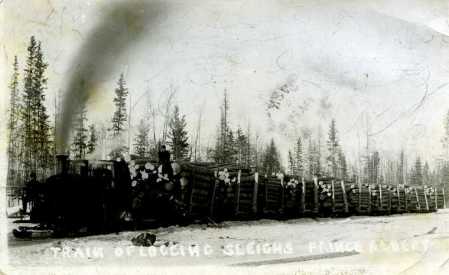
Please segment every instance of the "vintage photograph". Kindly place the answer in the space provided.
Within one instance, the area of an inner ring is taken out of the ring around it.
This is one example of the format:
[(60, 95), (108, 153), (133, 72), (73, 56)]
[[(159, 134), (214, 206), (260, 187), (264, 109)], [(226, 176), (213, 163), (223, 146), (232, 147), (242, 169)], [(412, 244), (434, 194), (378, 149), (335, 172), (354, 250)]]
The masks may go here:
[(419, 274), (449, 274), (449, 1), (440, 0), (87, 0), (0, 0), (0, 115), (0, 274)]

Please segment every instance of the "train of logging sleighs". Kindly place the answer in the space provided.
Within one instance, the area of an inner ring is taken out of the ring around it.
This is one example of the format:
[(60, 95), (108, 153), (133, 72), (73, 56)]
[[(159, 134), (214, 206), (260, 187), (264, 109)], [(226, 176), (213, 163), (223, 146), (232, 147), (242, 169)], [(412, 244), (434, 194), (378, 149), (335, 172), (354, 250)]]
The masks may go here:
[(332, 178), (316, 177), (310, 180), (286, 175), (262, 175), (250, 169), (241, 169), (237, 166), (187, 162), (171, 163), (170, 173), (166, 174), (162, 166), (148, 160), (85, 161), (70, 161), (66, 155), (58, 155), (57, 160), (57, 173), (43, 182), (26, 185), (24, 192), (24, 208), (28, 208), (31, 221), (38, 226), (19, 227), (13, 230), (14, 236), (21, 238), (44, 236), (74, 236), (105, 233), (172, 225), (185, 225), (193, 223), (205, 223), (214, 225), (225, 220), (247, 220), (264, 218), (283, 219), (306, 217), (330, 217), (356, 215), (385, 215), (411, 212), (418, 213), (432, 212), (446, 207), (447, 197), (444, 188), (385, 184), (365, 184)]

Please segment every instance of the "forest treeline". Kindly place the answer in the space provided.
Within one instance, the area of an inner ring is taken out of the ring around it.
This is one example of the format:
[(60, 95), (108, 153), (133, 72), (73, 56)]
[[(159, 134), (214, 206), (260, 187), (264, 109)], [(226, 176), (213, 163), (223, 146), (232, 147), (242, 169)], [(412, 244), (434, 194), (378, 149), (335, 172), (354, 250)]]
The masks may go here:
[[(368, 183), (449, 185), (449, 159), (440, 160), (432, 170), (427, 162), (418, 157), (411, 164), (407, 164), (407, 157), (404, 151), (400, 152), (396, 158), (383, 158), (379, 152), (367, 150), (362, 158), (350, 164), (339, 141), (337, 122), (334, 118), (330, 120), (326, 136), (298, 136), (290, 147), (280, 149), (288, 151), (287, 162), (283, 163), (278, 146), (273, 138), (264, 144), (259, 141), (259, 136), (251, 131), (250, 124), (245, 129), (239, 126), (233, 128), (229, 114), (232, 106), (230, 96), (225, 90), (220, 108), (220, 120), (217, 124), (217, 132), (214, 144), (204, 145), (201, 139), (201, 127), (202, 115), (200, 111), (198, 122), (189, 122), (179, 106), (173, 103), (176, 93), (173, 88), (168, 91), (164, 107), (158, 109), (150, 104), (138, 123), (137, 132), (133, 137), (130, 133), (133, 107), (130, 101), (125, 77), (122, 73), (117, 80), (113, 102), (115, 107), (108, 122), (104, 125), (89, 123), (85, 105), (78, 111), (73, 122), (70, 151), (70, 159), (100, 158), (107, 157), (113, 159), (130, 155), (135, 158), (148, 158), (157, 161), (157, 152), (162, 144), (166, 144), (171, 152), (173, 159), (200, 162), (211, 162), (236, 165), (243, 168), (250, 168), (266, 175), (285, 173), (311, 179), (314, 175), (325, 176)], [(34, 172), (40, 180), (54, 173), (55, 162), (58, 112), (59, 108), (55, 105), (54, 114), (50, 114), (46, 106), (47, 82), (46, 70), (49, 66), (44, 57), (41, 42), (31, 36), (22, 65), (16, 55), (12, 67), (12, 73), (9, 85), (10, 99), (8, 118), (8, 186), (21, 186)], [(441, 140), (447, 157), (449, 150), (449, 111), (444, 120), (445, 137)], [(155, 120), (160, 120), (162, 126), (156, 134)], [(192, 133), (188, 133), (188, 123), (196, 124)]]

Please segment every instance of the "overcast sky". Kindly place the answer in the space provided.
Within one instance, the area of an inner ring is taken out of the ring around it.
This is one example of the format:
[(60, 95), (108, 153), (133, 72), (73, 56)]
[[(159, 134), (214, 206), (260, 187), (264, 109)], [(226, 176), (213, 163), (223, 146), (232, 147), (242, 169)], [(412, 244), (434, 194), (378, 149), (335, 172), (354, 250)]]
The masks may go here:
[[(397, 154), (402, 147), (414, 157), (415, 151), (431, 162), (441, 154), (442, 120), (449, 107), (449, 9), (447, 1), (414, 0), (402, 1), (274, 1), (267, 0), (185, 1), (163, 1), (157, 20), (151, 22), (151, 26), (144, 26), (145, 37), (132, 44), (128, 51), (118, 58), (112, 52), (108, 57), (115, 62), (113, 72), (96, 83), (95, 94), (89, 101), (89, 118), (93, 121), (109, 120), (113, 112), (112, 98), (114, 86), (120, 72), (124, 72), (132, 98), (137, 102), (132, 122), (136, 126), (147, 101), (140, 96), (147, 91), (154, 103), (161, 100), (169, 87), (177, 90), (177, 102), (190, 123), (189, 127), (196, 128), (199, 110), (203, 109), (203, 143), (213, 142), (219, 117), (219, 105), (225, 88), (230, 94), (232, 125), (246, 128), (249, 122), (253, 133), (258, 132), (263, 140), (275, 138), (284, 154), (297, 136), (309, 132), (315, 137), (320, 129), (325, 137), (331, 117), (337, 120), (340, 142), (353, 162), (365, 146), (367, 132), (371, 137), (371, 147), (387, 155)], [(8, 65), (6, 72), (9, 77), (13, 55), (18, 55), (23, 69), (26, 46), (31, 35), (42, 41), (45, 55), (49, 64), (48, 102), (50, 106), (58, 89), (63, 92), (69, 75), (77, 64), (73, 58), (112, 1), (90, 0), (83, 1), (29, 0), (4, 0), (1, 4), (4, 19), (1, 60)], [(293, 90), (281, 101), (281, 108), (267, 115), (266, 104), (271, 93), (285, 83)]]

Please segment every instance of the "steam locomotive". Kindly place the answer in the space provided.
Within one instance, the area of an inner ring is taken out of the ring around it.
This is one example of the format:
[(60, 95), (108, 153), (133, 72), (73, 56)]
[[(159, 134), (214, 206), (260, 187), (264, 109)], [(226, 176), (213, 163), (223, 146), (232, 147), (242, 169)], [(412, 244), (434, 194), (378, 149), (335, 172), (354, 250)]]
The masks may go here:
[(364, 184), (331, 178), (315, 177), (311, 180), (285, 175), (260, 175), (256, 172), (233, 165), (220, 165), (212, 163), (173, 163), (174, 173), (170, 178), (162, 173), (162, 169), (151, 160), (113, 161), (70, 161), (66, 155), (57, 155), (57, 173), (42, 183), (27, 187), (30, 194), (27, 198), (31, 206), (30, 219), (40, 225), (33, 228), (21, 227), (12, 231), (16, 237), (29, 237), (40, 230), (46, 230), (50, 236), (76, 236), (86, 234), (96, 234), (177, 224), (183, 225), (195, 222), (215, 224), (224, 220), (270, 218), (281, 219), (315, 216), (381, 215), (411, 212), (430, 212), (446, 207), (447, 197), (443, 188), (421, 186), (415, 187), (400, 185), (372, 184)]

